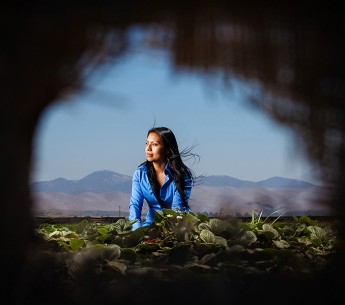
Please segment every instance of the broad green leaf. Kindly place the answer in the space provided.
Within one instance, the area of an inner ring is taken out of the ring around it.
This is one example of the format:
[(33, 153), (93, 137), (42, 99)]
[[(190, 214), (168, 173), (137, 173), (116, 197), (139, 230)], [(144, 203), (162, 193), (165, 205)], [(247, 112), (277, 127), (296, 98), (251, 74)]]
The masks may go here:
[(262, 231), (261, 232), (267, 237), (271, 239), (274, 239), (278, 237), (279, 235), (279, 234), (276, 229), (274, 229), (272, 225), (268, 224), (263, 224), (262, 229)]
[(312, 240), (311, 242), (310, 238), (304, 236), (302, 237), (298, 237), (297, 240), (298, 242), (306, 245), (310, 245), (312, 244)]
[(289, 248), (290, 246), (290, 245), (287, 241), (283, 240), (273, 240), (273, 242), (278, 248), (282, 249)]
[(145, 233), (145, 228), (143, 227), (141, 227), (137, 229), (137, 230), (129, 232), (129, 234), (124, 237), (125, 248), (126, 247), (132, 247), (136, 245), (144, 239)]
[(184, 241), (188, 242), (192, 240), (194, 236), (193, 233), (189, 232), (185, 232), (184, 235)]
[(200, 259), (200, 263), (203, 265), (207, 264), (210, 261), (216, 257), (216, 254), (214, 253), (209, 253), (205, 255)]
[(139, 253), (151, 253), (158, 250), (160, 248), (159, 245), (155, 244), (152, 244), (142, 243), (135, 246), (135, 251), (137, 251)]
[(59, 241), (58, 244), (63, 247), (67, 252), (68, 250), (69, 252), (70, 248), (69, 244), (63, 241)]
[(70, 239), (69, 245), (72, 251), (76, 251), (83, 247), (84, 245), (84, 241), (79, 239), (75, 239), (74, 238)]
[(201, 222), (205, 222), (209, 221), (210, 218), (207, 216), (203, 214), (196, 214), (196, 216)]
[(191, 213), (188, 213), (185, 215), (183, 220), (187, 222), (192, 226), (196, 225), (200, 220), (195, 216)]
[(213, 218), (209, 220), (208, 223), (207, 223), (211, 231), (216, 235), (217, 235), (226, 230), (228, 227), (229, 226), (227, 222), (224, 221), (216, 218)]
[(115, 224), (119, 224), (122, 228), (126, 223), (127, 221), (124, 219), (122, 218), (118, 220), (117, 221)]
[(203, 242), (208, 243), (215, 243), (215, 236), (211, 231), (207, 230), (202, 230), (200, 233), (200, 238)]
[(318, 238), (318, 239), (323, 240), (325, 239), (327, 235), (325, 230), (322, 228), (318, 226), (308, 226), (307, 229)]
[(229, 251), (231, 253), (240, 253), (244, 251), (245, 251), (245, 247), (241, 245), (233, 245), (226, 250)]
[(313, 232), (310, 236), (310, 239), (313, 244), (317, 246), (321, 246), (322, 244), (322, 240), (317, 237)]
[(215, 244), (220, 245), (227, 246), (227, 240), (224, 238), (219, 236), (215, 236)]
[(165, 216), (164, 215), (163, 211), (157, 210), (156, 209), (156, 214), (161, 216)]
[(298, 233), (302, 232), (306, 229), (306, 225), (304, 224), (298, 224), (296, 229), (294, 230)]
[(136, 261), (136, 260), (138, 256), (136, 252), (131, 248), (122, 248), (121, 250), (120, 259), (127, 260), (132, 262)]
[(210, 229), (208, 225), (209, 224), (202, 222), (204, 223), (200, 223), (198, 226), (198, 229), (201, 230), (210, 230)]
[(121, 231), (119, 231), (116, 233), (120, 235), (125, 235), (131, 233), (131, 229), (127, 230)]
[(246, 241), (248, 244), (249, 245), (257, 241), (257, 237), (255, 233), (251, 231), (245, 231), (241, 238), (239, 239)]
[(164, 216), (165, 215), (173, 215), (171, 216), (176, 217), (178, 214), (179, 213), (171, 209), (163, 209)]
[(316, 224), (316, 222), (312, 220), (307, 216), (301, 216), (298, 221), (300, 222), (298, 223), (305, 224), (312, 226), (315, 226)]
[(105, 234), (109, 233), (108, 232), (108, 231), (105, 227), (101, 227), (98, 229), (98, 233), (102, 235)]
[(133, 224), (137, 222), (137, 220), (130, 220), (132, 221), (127, 221), (124, 226), (124, 230), (131, 230)]
[(164, 211), (156, 210), (156, 212), (154, 216), (154, 223), (158, 224), (160, 222), (165, 218), (165, 216), (163, 212)]
[(97, 240), (98, 240), (103, 243), (111, 236), (108, 234), (104, 234), (99, 236), (98, 235)]
[(109, 264), (108, 265), (115, 269), (119, 271), (120, 271), (124, 276), (127, 270), (127, 268), (126, 264), (123, 263), (118, 261), (111, 261), (107, 263)]

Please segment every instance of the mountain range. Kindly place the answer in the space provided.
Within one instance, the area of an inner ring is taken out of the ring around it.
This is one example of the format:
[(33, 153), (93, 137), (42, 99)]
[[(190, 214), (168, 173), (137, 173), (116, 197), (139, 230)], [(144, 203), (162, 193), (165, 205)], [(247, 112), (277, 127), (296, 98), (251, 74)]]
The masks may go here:
[[(57, 193), (74, 194), (79, 194), (87, 192), (98, 193), (104, 193), (119, 192), (130, 193), (131, 189), (131, 181), (132, 177), (107, 170), (103, 170), (94, 172), (79, 180), (68, 180), (64, 178), (59, 178), (49, 181), (33, 182), (31, 185), (31, 189), (35, 192)], [(256, 188), (260, 187), (275, 188), (289, 188), (296, 189), (307, 188), (318, 187), (311, 183), (304, 181), (279, 177), (272, 177), (268, 179), (256, 182), (242, 180), (228, 176), (220, 175), (212, 175), (201, 178), (197, 185), (212, 186), (218, 187), (225, 186), (239, 188)]]
[[(212, 175), (202, 177), (193, 188), (189, 203), (193, 211), (207, 214), (250, 215), (253, 210), (262, 211), (269, 213), (279, 210), (283, 210), (291, 214), (323, 215), (329, 213), (327, 188), (304, 181), (279, 177), (273, 177), (257, 182), (242, 180), (230, 176)], [(35, 213), (41, 215), (70, 215), (75, 216), (95, 214), (108, 216), (115, 215), (127, 216), (130, 197), (132, 177), (107, 170), (100, 170), (92, 173), (79, 180), (71, 180), (60, 178), (48, 181), (32, 182), (31, 187), (35, 205)]]

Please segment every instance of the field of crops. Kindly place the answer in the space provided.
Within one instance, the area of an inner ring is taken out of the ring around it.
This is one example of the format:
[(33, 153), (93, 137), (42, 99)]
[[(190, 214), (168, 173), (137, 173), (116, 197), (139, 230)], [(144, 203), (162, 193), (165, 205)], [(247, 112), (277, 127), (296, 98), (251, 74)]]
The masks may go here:
[(333, 272), (338, 267), (337, 250), (337, 235), (335, 223), (328, 221), (318, 221), (305, 216), (282, 220), (278, 217), (262, 217), (262, 213), (253, 212), (251, 220), (245, 221), (236, 218), (220, 219), (192, 213), (177, 213), (169, 209), (157, 214), (153, 226), (131, 231), (132, 222), (121, 218), (114, 223), (91, 223), (85, 220), (76, 224), (40, 224), (37, 229), (42, 256), (37, 264), (46, 269), (47, 280), (42, 282), (41, 297), (49, 299), (53, 292), (45, 287), (46, 281), (53, 281), (49, 286), (54, 287), (55, 301), (63, 302), (66, 291), (70, 294), (70, 304), (107, 304), (127, 301), (131, 304), (151, 304), (155, 303), (170, 304), (249, 304), (265, 298), (267, 304), (279, 297), (279, 304), (287, 304), (297, 299), (314, 302), (332, 301), (331, 289), (336, 289), (338, 284)]

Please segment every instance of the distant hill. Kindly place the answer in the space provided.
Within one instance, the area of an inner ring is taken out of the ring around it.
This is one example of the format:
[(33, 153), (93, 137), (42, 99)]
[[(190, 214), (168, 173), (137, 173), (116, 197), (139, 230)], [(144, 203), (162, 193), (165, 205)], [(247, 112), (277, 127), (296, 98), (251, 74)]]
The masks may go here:
[(279, 188), (305, 188), (316, 187), (316, 185), (304, 181), (279, 177), (273, 177), (268, 179), (267, 179), (256, 183), (256, 186), (268, 187)]
[(294, 179), (290, 179), (281, 177), (272, 177), (265, 180), (260, 181), (256, 182), (238, 179), (233, 177), (228, 176), (214, 175), (206, 176), (203, 180), (201, 185), (214, 186), (229, 186), (239, 188), (252, 188), (250, 187), (256, 188), (260, 187), (277, 188), (304, 188), (317, 187), (317, 185), (304, 181)]
[(32, 191), (36, 192), (55, 193), (75, 194), (79, 194), (87, 192), (98, 193), (104, 193), (119, 192), (130, 193), (131, 189), (131, 177), (111, 171), (105, 170), (100, 170), (92, 173), (79, 180), (68, 180), (64, 178), (59, 178), (54, 180), (37, 182), (32, 182), (31, 187)]
[[(32, 183), (31, 188), (34, 192), (56, 193), (75, 194), (80, 194), (85, 192), (100, 193), (122, 192), (130, 194), (131, 190), (131, 177), (129, 176), (106, 170), (102, 170), (94, 172), (79, 180), (68, 180), (64, 178), (59, 178), (54, 180), (37, 182)], [(212, 176), (207, 176), (202, 179), (200, 185), (209, 186), (226, 186), (238, 188), (256, 188), (260, 187), (273, 188), (305, 188), (316, 187), (316, 185), (303, 181), (278, 177), (274, 177), (264, 180), (256, 182), (241, 180), (233, 177), (221, 175), (210, 175)]]

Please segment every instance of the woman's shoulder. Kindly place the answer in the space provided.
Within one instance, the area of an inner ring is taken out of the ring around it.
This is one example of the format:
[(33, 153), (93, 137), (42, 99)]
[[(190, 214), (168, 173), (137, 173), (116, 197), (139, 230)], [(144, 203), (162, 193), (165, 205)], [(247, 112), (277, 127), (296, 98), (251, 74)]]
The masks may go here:
[(135, 180), (141, 180), (145, 177), (147, 177), (147, 168), (145, 164), (142, 164), (138, 166), (137, 167), (134, 172), (132, 179)]
[(145, 163), (143, 163), (138, 166), (137, 167), (135, 171), (136, 172), (147, 172), (147, 167)]

